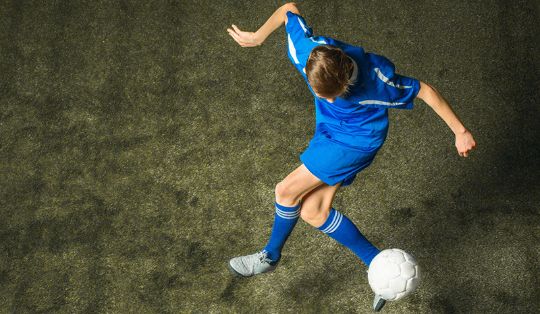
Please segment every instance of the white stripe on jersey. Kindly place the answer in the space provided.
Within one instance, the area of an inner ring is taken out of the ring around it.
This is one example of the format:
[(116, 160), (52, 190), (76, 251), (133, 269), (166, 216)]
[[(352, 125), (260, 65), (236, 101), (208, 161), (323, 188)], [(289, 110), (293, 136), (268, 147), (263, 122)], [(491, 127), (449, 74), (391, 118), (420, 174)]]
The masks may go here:
[(400, 89), (404, 89), (413, 88), (413, 86), (407, 86), (398, 84), (391, 81), (385, 76), (379, 68), (374, 68), (374, 70), (377, 74), (378, 78), (384, 82), (385, 83), (389, 85)]
[[(300, 18), (297, 17), (299, 23), (305, 34), (307, 34), (307, 29), (303, 23)], [(326, 44), (327, 43), (323, 40), (316, 40), (311, 37), (309, 37), (311, 41), (322, 44)]]
[(401, 102), (387, 102), (376, 100), (363, 100), (365, 101), (360, 101), (359, 104), (363, 105), (367, 105), (371, 104), (376, 105), (397, 106), (405, 104), (406, 103)]
[(327, 43), (323, 40), (318, 40), (318, 41), (313, 38), (314, 37), (308, 37), (312, 40), (311, 41), (322, 44), (326, 44)]
[(305, 33), (307, 33), (307, 29), (303, 23), (302, 22), (300, 18), (298, 17), (297, 16), (298, 21), (304, 32)]
[(290, 35), (288, 35), (288, 37), (289, 51), (293, 59), (296, 64), (299, 64), (299, 60), (297, 59), (296, 50), (292, 41), (290, 37)]

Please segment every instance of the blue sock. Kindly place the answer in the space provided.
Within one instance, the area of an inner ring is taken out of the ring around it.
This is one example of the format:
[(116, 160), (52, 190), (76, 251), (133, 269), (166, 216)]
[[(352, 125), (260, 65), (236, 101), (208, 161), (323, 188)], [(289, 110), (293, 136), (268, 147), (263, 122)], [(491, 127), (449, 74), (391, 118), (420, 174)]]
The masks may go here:
[(275, 202), (275, 208), (274, 221), (271, 235), (268, 243), (264, 249), (264, 251), (268, 252), (268, 258), (276, 262), (281, 258), (281, 251), (287, 239), (291, 233), (297, 222), (299, 217), (301, 204), (293, 207), (286, 207)]
[(324, 224), (317, 228), (351, 250), (369, 267), (372, 260), (380, 251), (364, 237), (355, 225), (344, 215), (338, 211), (332, 208), (328, 217)]

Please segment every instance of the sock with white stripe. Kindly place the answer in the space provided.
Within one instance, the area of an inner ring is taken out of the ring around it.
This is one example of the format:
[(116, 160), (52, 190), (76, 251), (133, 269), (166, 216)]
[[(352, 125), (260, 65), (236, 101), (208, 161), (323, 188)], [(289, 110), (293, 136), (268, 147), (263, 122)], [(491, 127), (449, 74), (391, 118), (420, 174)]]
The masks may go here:
[(291, 233), (297, 222), (299, 217), (301, 204), (291, 207), (286, 207), (275, 202), (275, 208), (274, 221), (271, 235), (268, 243), (263, 250), (269, 253), (267, 257), (274, 261), (278, 261), (280, 258), (282, 249), (287, 239)]
[(372, 259), (381, 251), (377, 248), (367, 240), (353, 223), (344, 215), (338, 211), (332, 208), (328, 217), (324, 224), (317, 228), (351, 250), (369, 267)]

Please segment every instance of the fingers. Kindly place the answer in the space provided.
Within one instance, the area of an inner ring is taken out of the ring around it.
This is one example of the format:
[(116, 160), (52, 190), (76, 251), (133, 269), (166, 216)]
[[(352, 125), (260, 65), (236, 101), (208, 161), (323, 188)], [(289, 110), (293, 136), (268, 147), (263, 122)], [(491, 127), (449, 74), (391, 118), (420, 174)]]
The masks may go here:
[(242, 32), (236, 25), (232, 24), (232, 26), (235, 32), (239, 34)]
[(253, 47), (257, 46), (256, 44), (247, 42), (239, 35), (238, 31), (241, 31), (234, 25), (232, 26), (236, 29), (235, 30), (228, 28), (227, 29), (227, 30), (229, 34), (240, 46), (245, 47)]
[(241, 32), (233, 23), (232, 28), (228, 28), (227, 30), (228, 30), (230, 34), (238, 36), (236, 37), (240, 39), (242, 38), (242, 36)]
[(457, 149), (459, 155), (463, 157), (468, 157), (470, 151), (472, 151), (477, 145), (476, 141), (473, 139), (472, 135), (468, 132), (464, 135), (456, 135), (456, 140), (455, 145)]
[(255, 41), (252, 37), (253, 33), (241, 31), (236, 25), (232, 24), (232, 30), (231, 28), (227, 28), (227, 30), (230, 35), (240, 46), (245, 47), (255, 47), (259, 45)]
[(237, 33), (232, 30), (228, 28), (227, 30), (231, 37), (233, 37), (233, 38), (237, 43), (241, 44), (243, 43), (240, 37)]
[(477, 146), (476, 143), (477, 142), (471, 142), (473, 143), (462, 145), (460, 145), (456, 144), (456, 146), (459, 156), (463, 157), (467, 157), (469, 156), (469, 152), (473, 150)]
[(472, 148), (468, 148), (470, 149), (463, 150), (463, 151), (458, 149), (458, 152), (459, 156), (464, 157), (468, 157), (469, 153), (470, 150), (471, 152)]

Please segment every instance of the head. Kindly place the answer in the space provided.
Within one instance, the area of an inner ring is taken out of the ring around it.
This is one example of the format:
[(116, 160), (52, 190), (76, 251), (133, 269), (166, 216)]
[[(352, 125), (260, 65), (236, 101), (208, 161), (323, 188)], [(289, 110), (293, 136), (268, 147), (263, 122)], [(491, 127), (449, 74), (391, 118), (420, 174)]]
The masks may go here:
[(330, 45), (321, 45), (314, 48), (311, 52), (306, 65), (306, 74), (310, 85), (317, 96), (328, 100), (332, 102), (337, 96), (345, 95), (352, 84), (350, 79), (353, 72), (354, 66), (352, 60), (340, 48)]

